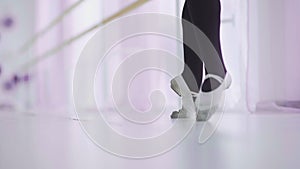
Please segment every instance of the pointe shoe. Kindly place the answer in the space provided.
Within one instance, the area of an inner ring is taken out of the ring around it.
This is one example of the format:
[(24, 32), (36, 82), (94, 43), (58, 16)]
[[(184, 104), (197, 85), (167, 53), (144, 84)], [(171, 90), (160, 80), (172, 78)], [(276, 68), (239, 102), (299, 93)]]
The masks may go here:
[(230, 87), (232, 82), (232, 78), (228, 72), (223, 80), (223, 78), (216, 75), (210, 74), (206, 75), (204, 80), (209, 79), (207, 78), (212, 78), (218, 81), (221, 85), (217, 88), (216, 89), (209, 92), (204, 92), (202, 89), (203, 86), (201, 86), (199, 94), (197, 97), (195, 102), (196, 108), (197, 118), (196, 116), (197, 121), (205, 121), (209, 120), (212, 115), (221, 107), (222, 101), (221, 101), (223, 97), (224, 91)]
[(182, 91), (180, 89), (180, 83), (182, 86), (181, 82), (182, 84), (182, 77), (180, 76), (176, 76), (176, 77), (172, 79), (170, 83), (171, 83), (171, 88), (177, 95), (181, 96)]
[(188, 113), (188, 112), (184, 107), (182, 108), (181, 109), (177, 111), (173, 111), (173, 112), (170, 117), (171, 117), (171, 119), (185, 118), (189, 118)]
[(190, 118), (194, 116), (195, 116), (196, 109), (195, 107), (194, 100), (193, 98), (196, 93), (190, 91), (185, 81), (181, 75), (180, 75), (171, 80), (171, 87), (173, 91), (181, 97), (182, 97), (182, 107), (180, 110), (176, 111), (173, 112), (171, 116), (172, 119), (181, 118)]

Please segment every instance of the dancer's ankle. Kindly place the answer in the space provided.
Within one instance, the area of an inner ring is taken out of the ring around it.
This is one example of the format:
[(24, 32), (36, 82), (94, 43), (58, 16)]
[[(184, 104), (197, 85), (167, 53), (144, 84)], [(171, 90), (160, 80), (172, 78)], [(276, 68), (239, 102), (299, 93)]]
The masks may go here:
[[(210, 92), (218, 88), (221, 84), (219, 81), (214, 78), (208, 78), (204, 80), (202, 84), (201, 90), (204, 92)], [(209, 73), (212, 74), (216, 75), (222, 78), (223, 79), (224, 79), (227, 73), (226, 68), (225, 71), (216, 73)]]
[(208, 79), (204, 80), (204, 82), (203, 82), (201, 90), (204, 92), (210, 92), (218, 88), (221, 84), (222, 83), (218, 82), (216, 79), (210, 78), (206, 78)]

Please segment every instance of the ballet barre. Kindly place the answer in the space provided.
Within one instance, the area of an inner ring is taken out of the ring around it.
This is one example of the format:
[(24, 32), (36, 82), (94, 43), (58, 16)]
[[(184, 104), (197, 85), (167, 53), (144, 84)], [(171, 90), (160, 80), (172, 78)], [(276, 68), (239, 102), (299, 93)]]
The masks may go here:
[(68, 8), (65, 10), (57, 17), (52, 21), (43, 29), (37, 33), (27, 42), (22, 46), (18, 52), (21, 54), (29, 50), (36, 42), (39, 38), (43, 36), (48, 32), (55, 26), (63, 20), (66, 15), (67, 15), (77, 7), (85, 1), (83, 0), (79, 0), (73, 4)]
[[(140, 7), (146, 3), (150, 1), (151, 0), (137, 0), (137, 1), (130, 4), (119, 11), (105, 18), (101, 21), (76, 35), (66, 40), (60, 44), (42, 54), (43, 55), (34, 56), (33, 59), (29, 60), (27, 63), (21, 64), (21, 66), (14, 71), (16, 73), (12, 75), (12, 77), (16, 77), (17, 76), (16, 72), (22, 72), (26, 71), (43, 60), (44, 60), (53, 55), (57, 53), (67, 46), (91, 32), (104, 25), (118, 18), (131, 11)], [(21, 55), (27, 51), (33, 46), (34, 46), (38, 39), (48, 32), (49, 31), (56, 25), (63, 20), (64, 17), (77, 7), (85, 1), (83, 0), (79, 0), (64, 11), (48, 25), (42, 30), (36, 34), (27, 42), (20, 49), (18, 54), (13, 56), (17, 57)], [(0, 65), (0, 74), (3, 74), (2, 68)], [(30, 75), (26, 74), (25, 74), (26, 79)], [(12, 78), (7, 78), (10, 79)]]
[[(20, 71), (26, 70), (43, 60), (49, 57), (50, 56), (55, 54), (67, 46), (89, 33), (98, 28), (127, 13), (136, 9), (145, 4), (145, 3), (151, 1), (149, 0), (136, 0), (138, 1), (134, 2), (108, 17), (103, 19), (102, 21), (92, 26), (73, 37), (65, 41), (53, 48), (47, 51), (43, 54), (42, 55), (33, 57), (34, 58), (20, 67)], [(38, 33), (33, 40), (29, 41), (31, 42), (25, 45), (26, 46), (30, 46), (34, 44), (37, 38), (46, 33), (46, 31), (49, 31), (51, 27), (63, 19), (62, 18), (66, 15), (65, 11), (63, 14), (50, 24), (47, 28), (42, 31), (42, 33)], [(68, 9), (67, 12), (68, 13), (81, 3), (83, 1), (78, 1), (78, 2)], [(28, 47), (27, 47), (23, 49), (28, 49)]]

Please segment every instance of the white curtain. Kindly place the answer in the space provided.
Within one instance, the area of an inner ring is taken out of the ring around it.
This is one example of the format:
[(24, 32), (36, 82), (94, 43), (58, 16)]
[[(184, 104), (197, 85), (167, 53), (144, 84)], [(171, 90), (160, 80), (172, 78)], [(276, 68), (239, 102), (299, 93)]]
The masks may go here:
[(255, 0), (253, 1), (249, 1), (249, 56), (247, 85), (247, 101), (249, 109), (253, 112), (270, 111), (281, 111), (287, 108), (295, 108), (299, 107), (300, 93), (300, 82), (299, 67), (300, 57), (299, 59), (300, 51), (299, 47), (300, 39), (300, 32), (299, 34), (300, 22), (298, 18), (299, 14), (300, 14), (298, 9), (300, 2), (296, 0), (280, 0), (276, 1), (268, 0)]

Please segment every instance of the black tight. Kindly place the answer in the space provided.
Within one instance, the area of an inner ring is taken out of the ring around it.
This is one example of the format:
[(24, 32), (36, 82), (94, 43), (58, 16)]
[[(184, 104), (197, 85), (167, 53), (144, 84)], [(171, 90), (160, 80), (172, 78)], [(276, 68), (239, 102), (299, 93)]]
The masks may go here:
[[(211, 68), (214, 67), (213, 63), (208, 64), (207, 62), (214, 62), (209, 57), (211, 56), (203, 55), (204, 59), (200, 60), (200, 58), (188, 47), (184, 43), (184, 58), (186, 66), (183, 73), (183, 77), (192, 91), (198, 92), (202, 83), (203, 70), (203, 66), (208, 67), (206, 66), (211, 66), (210, 70), (216, 70), (208, 73), (213, 73), (222, 77), (225, 77), (226, 70), (223, 59), (222, 54), (220, 40), (220, 14), (221, 8), (219, 0), (186, 0), (183, 11), (182, 18), (192, 23), (204, 33), (209, 39), (216, 50), (221, 60), (222, 68)], [(193, 85), (192, 81), (190, 77), (189, 71), (191, 71), (196, 79), (197, 83), (197, 86)], [(183, 36), (185, 42), (187, 37), (185, 35), (187, 30), (183, 23)], [(200, 43), (196, 45), (201, 45)]]

